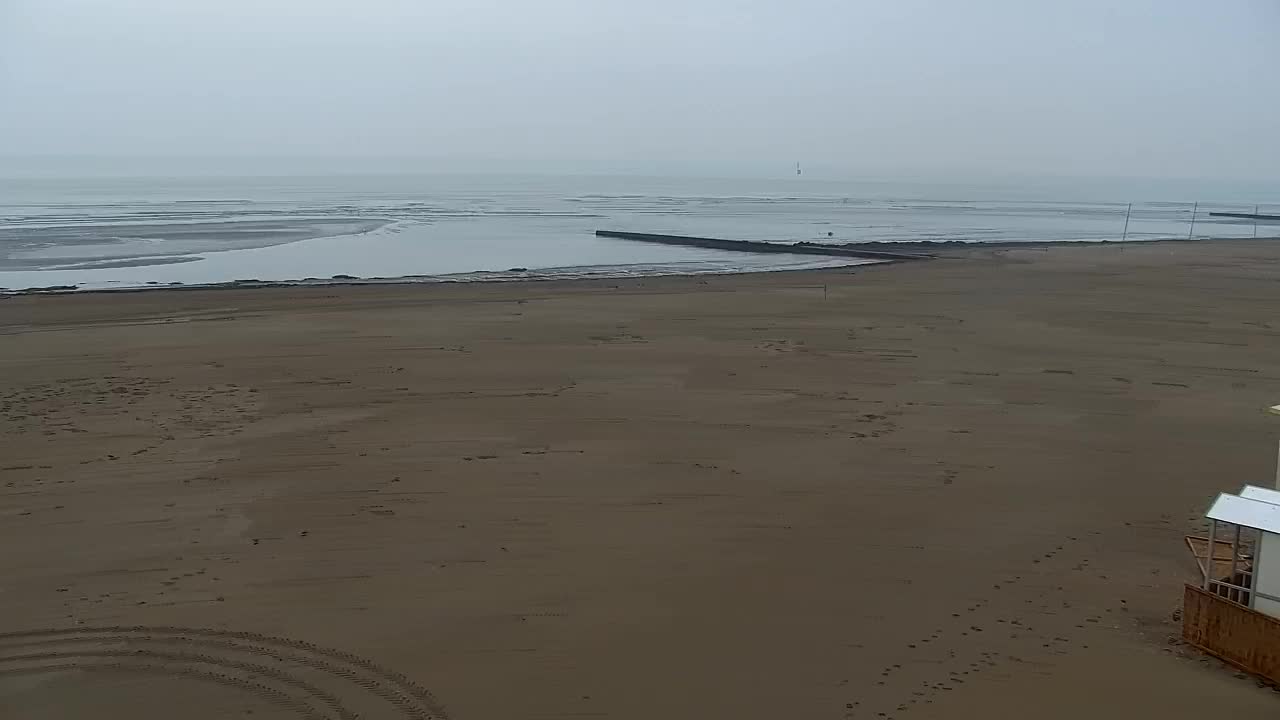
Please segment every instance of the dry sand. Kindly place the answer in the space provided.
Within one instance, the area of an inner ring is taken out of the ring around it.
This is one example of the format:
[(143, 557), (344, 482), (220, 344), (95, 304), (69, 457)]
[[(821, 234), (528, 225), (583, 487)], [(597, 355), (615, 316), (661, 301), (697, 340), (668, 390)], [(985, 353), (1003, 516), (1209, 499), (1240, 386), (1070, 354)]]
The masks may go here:
[(1280, 696), (1173, 642), (1181, 588), (1194, 571), (1183, 541), (1216, 491), (1270, 480), (1280, 424), (1260, 409), (1280, 400), (1280, 243), (1219, 242), (982, 251), (925, 263), (806, 273), (600, 282), (168, 292), (0, 299), (0, 618), (0, 718), (347, 718), (487, 718), (1180, 718), (1275, 718)]

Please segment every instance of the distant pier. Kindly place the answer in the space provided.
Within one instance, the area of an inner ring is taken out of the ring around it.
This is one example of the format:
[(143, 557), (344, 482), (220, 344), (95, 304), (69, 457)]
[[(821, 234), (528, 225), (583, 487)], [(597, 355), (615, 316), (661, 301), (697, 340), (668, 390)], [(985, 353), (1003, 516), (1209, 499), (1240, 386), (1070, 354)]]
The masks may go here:
[(844, 245), (798, 242), (789, 244), (759, 241), (736, 240), (605, 230), (597, 230), (594, 235), (601, 237), (740, 252), (759, 253), (819, 255), (891, 261), (900, 261), (929, 259), (931, 255), (870, 250)]
[(1262, 220), (1275, 221), (1280, 221), (1280, 215), (1248, 213), (1226, 212), (1210, 212), (1209, 215), (1213, 217), (1228, 217), (1242, 219)]

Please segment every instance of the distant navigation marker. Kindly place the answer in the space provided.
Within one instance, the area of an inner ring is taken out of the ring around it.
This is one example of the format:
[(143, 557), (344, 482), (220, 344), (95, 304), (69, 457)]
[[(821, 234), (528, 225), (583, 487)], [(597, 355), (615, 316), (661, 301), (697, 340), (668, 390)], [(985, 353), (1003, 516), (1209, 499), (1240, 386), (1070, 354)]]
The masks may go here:
[(796, 173), (798, 176), (802, 174), (801, 167), (799, 162), (797, 162), (796, 165)]

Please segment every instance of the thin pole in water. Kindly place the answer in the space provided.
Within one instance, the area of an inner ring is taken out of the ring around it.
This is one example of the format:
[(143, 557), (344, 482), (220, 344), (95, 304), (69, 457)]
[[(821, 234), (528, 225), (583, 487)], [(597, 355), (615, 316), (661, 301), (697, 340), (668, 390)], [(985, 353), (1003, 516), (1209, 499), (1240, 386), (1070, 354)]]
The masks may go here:
[(1187, 240), (1191, 240), (1194, 232), (1194, 228), (1197, 214), (1198, 210), (1198, 200), (1193, 206), (1193, 213), (1192, 217), (1189, 231)]
[(1257, 238), (1257, 226), (1259, 209), (1259, 205), (1255, 204), (1254, 220), (1253, 225), (1253, 238)]
[(1130, 202), (1127, 207), (1123, 233), (1122, 236), (1122, 243), (1127, 239), (1127, 230), (1129, 225), (1132, 203)]

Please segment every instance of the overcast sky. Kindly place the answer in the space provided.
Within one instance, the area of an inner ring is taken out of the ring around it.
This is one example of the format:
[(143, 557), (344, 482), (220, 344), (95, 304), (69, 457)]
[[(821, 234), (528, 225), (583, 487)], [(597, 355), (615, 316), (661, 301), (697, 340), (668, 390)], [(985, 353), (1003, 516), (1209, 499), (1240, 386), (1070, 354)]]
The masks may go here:
[(904, 173), (945, 177), (969, 173), (1275, 179), (1280, 167), (1280, 0), (985, 1), (731, 0), (0, 0), (0, 155), (43, 155), (428, 158), (446, 170), (474, 167), (519, 170), (751, 174), (801, 163), (820, 172), (848, 176)]

